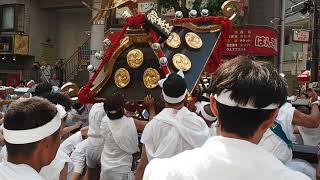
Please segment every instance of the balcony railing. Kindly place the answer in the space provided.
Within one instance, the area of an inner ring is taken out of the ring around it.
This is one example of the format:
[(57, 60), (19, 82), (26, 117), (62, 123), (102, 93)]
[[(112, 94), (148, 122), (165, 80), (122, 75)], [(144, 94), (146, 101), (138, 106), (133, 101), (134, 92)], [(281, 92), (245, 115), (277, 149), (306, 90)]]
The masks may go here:
[(90, 60), (90, 38), (88, 38), (82, 45), (78, 47), (78, 48), (73, 54), (73, 55), (64, 62), (65, 76), (65, 77), (64, 81), (67, 82), (72, 81), (81, 69), (82, 71), (81, 66), (86, 65), (87, 65)]

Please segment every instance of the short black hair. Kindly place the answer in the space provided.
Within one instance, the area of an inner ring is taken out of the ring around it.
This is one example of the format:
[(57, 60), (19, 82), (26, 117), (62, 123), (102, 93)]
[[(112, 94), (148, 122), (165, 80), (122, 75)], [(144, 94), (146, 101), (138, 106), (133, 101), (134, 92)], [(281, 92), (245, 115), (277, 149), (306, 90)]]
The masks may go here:
[[(179, 75), (175, 73), (171, 73), (167, 78), (167, 79), (163, 84), (163, 91), (166, 95), (170, 97), (175, 98), (182, 96), (185, 92), (187, 88), (187, 85), (184, 79)], [(181, 102), (173, 104), (171, 105), (179, 105), (185, 101), (183, 99)]]
[(203, 106), (204, 111), (209, 115), (213, 117), (215, 117), (215, 116), (212, 111), (210, 105), (211, 104), (207, 104)]
[(46, 82), (42, 83), (41, 83), (36, 86), (35, 91), (35, 96), (43, 96), (44, 94), (51, 93), (52, 89), (52, 85), (50, 83)]
[[(51, 121), (56, 114), (57, 110), (55, 106), (50, 102), (44, 98), (36, 97), (25, 99), (20, 99), (13, 103), (11, 105), (4, 118), (4, 128), (10, 130), (24, 130), (36, 128), (44, 125)], [(19, 154), (30, 155), (34, 150), (37, 146), (39, 141), (34, 143), (24, 144), (12, 144), (5, 141), (7, 147), (8, 155), (13, 156)], [(52, 135), (55, 140), (60, 130), (60, 128)]]
[(71, 100), (64, 95), (60, 93), (46, 93), (48, 94), (44, 94), (43, 97), (47, 99), (51, 102), (56, 105), (58, 104), (62, 105), (65, 109), (66, 111), (70, 111), (72, 106), (72, 104)]
[(227, 90), (231, 91), (231, 99), (235, 101), (236, 103), (244, 105), (251, 101), (257, 109), (247, 109), (227, 106), (217, 102), (217, 107), (219, 114), (218, 118), (221, 123), (222, 130), (227, 132), (236, 134), (243, 138), (249, 138), (253, 136), (259, 126), (266, 120), (271, 117), (274, 110), (267, 110), (261, 109), (267, 106), (274, 103), (280, 106), (286, 102), (287, 92), (285, 81), (272, 66), (270, 63), (255, 61), (248, 57), (238, 57), (221, 65), (213, 75), (213, 79), (210, 90), (210, 93), (219, 95), (222, 91)]
[[(124, 107), (125, 103), (123, 95), (119, 93), (113, 93), (110, 97), (106, 98), (106, 100), (104, 103), (104, 109), (107, 115), (110, 120), (114, 120), (122, 118), (124, 115)], [(111, 111), (116, 111), (113, 113), (111, 113)]]

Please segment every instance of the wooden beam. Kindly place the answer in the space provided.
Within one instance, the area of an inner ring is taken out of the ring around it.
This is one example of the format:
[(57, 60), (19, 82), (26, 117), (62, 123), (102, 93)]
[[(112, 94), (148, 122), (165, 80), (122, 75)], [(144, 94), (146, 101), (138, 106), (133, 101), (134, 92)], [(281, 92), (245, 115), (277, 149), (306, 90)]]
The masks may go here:
[[(55, 9), (68, 8), (77, 8), (84, 7), (81, 2), (81, 0), (41, 0), (40, 2), (39, 0), (40, 6), (40, 8), (44, 8), (46, 9), (51, 8)], [(85, 2), (88, 2), (90, 5), (92, 2), (92, 0), (88, 0)]]

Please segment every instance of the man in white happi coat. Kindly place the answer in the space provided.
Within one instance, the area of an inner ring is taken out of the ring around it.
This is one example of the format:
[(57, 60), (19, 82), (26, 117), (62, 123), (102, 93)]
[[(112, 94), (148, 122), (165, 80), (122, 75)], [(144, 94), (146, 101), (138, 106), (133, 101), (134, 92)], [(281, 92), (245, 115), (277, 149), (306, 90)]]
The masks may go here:
[(142, 135), (141, 141), (143, 144), (141, 159), (137, 169), (136, 178), (137, 180), (141, 179), (146, 165), (154, 158), (168, 158), (173, 156), (186, 150), (190, 150), (202, 146), (210, 136), (209, 128), (207, 126), (204, 120), (196, 114), (188, 110), (184, 105), (187, 93), (188, 92), (186, 83), (184, 79), (184, 75), (181, 71), (177, 73), (172, 73), (166, 78), (159, 81), (159, 85), (162, 89), (162, 95), (165, 102), (165, 108), (148, 123), (145, 128)]
[(86, 158), (87, 170), (86, 177), (94, 180), (99, 178), (100, 171), (100, 167), (101, 155), (103, 148), (103, 139), (101, 135), (101, 131), (100, 127), (102, 118), (106, 115), (104, 108), (104, 104), (102, 101), (101, 103), (97, 103), (93, 105), (89, 113), (89, 120), (88, 141), (88, 146), (86, 152)]
[(308, 180), (309, 178), (303, 174), (292, 170), (288, 168), (280, 161), (271, 154), (257, 145), (261, 139), (264, 133), (273, 123), (278, 112), (279, 106), (285, 102), (287, 94), (286, 91), (286, 84), (271, 65), (251, 60), (247, 57), (233, 59), (220, 66), (213, 77), (213, 81), (211, 89), (212, 94), (210, 98), (211, 108), (213, 112), (218, 118), (218, 128), (221, 132), (221, 136), (211, 137), (202, 147), (181, 153), (173, 157), (166, 159), (155, 159), (149, 163), (145, 171), (143, 180), (209, 180), (213, 179), (226, 180), (236, 180), (240, 179), (247, 180), (269, 180), (273, 179), (292, 180)]
[(5, 161), (0, 164), (0, 179), (3, 180), (43, 180), (44, 178), (39, 175), (41, 168), (51, 163), (55, 156), (59, 147), (61, 138), (60, 133), (63, 125), (62, 121), (67, 115), (63, 107), (59, 105), (56, 106), (44, 99), (36, 97), (18, 100), (12, 104), (5, 117), (4, 122), (4, 127), (3, 132), (8, 155), (7, 161)]
[(210, 107), (210, 103), (205, 101), (202, 101), (195, 103), (196, 111), (197, 114), (204, 119), (209, 128), (211, 136), (216, 136), (217, 134), (216, 130), (217, 122), (217, 117), (215, 117)]
[(314, 128), (319, 126), (320, 120), (320, 115), (318, 107), (318, 99), (317, 94), (313, 91), (311, 91), (311, 114), (309, 115), (303, 113), (297, 110), (289, 103), (285, 103), (280, 109), (274, 125), (266, 131), (261, 140), (259, 144), (261, 147), (270, 152), (287, 166), (297, 171), (299, 171), (307, 175), (312, 179), (316, 179), (316, 169), (312, 165), (305, 161), (297, 159), (292, 159), (293, 157), (292, 143), (295, 143), (296, 139), (294, 133), (294, 125), (297, 125), (301, 127), (305, 127)]
[(101, 157), (101, 174), (100, 179), (117, 180), (133, 180), (134, 176), (132, 171), (133, 159), (133, 154), (139, 151), (139, 144), (137, 130), (135, 123), (135, 120), (131, 117), (126, 117), (124, 114), (124, 102), (123, 97), (119, 94), (114, 94), (106, 101), (104, 108), (107, 114), (102, 120), (101, 125), (101, 133), (103, 137), (104, 141), (104, 146)]
[(87, 150), (89, 146), (88, 141), (88, 139), (86, 139), (76, 145), (75, 148), (70, 157), (74, 166), (73, 171), (72, 180), (80, 180), (85, 170), (86, 164), (86, 150)]

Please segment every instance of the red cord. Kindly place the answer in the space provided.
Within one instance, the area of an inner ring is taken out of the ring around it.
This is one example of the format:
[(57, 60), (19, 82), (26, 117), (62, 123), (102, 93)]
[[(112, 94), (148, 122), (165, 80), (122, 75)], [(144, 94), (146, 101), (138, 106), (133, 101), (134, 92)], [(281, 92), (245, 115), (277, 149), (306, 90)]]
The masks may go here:
[[(158, 38), (155, 32), (150, 27), (149, 32), (149, 33), (152, 39), (153, 43), (158, 43)], [(158, 60), (160, 60), (160, 58), (165, 57), (165, 55), (162, 49), (161, 48), (157, 50), (156, 51)], [(161, 67), (165, 76), (170, 73), (170, 71), (167, 65), (161, 65)]]

